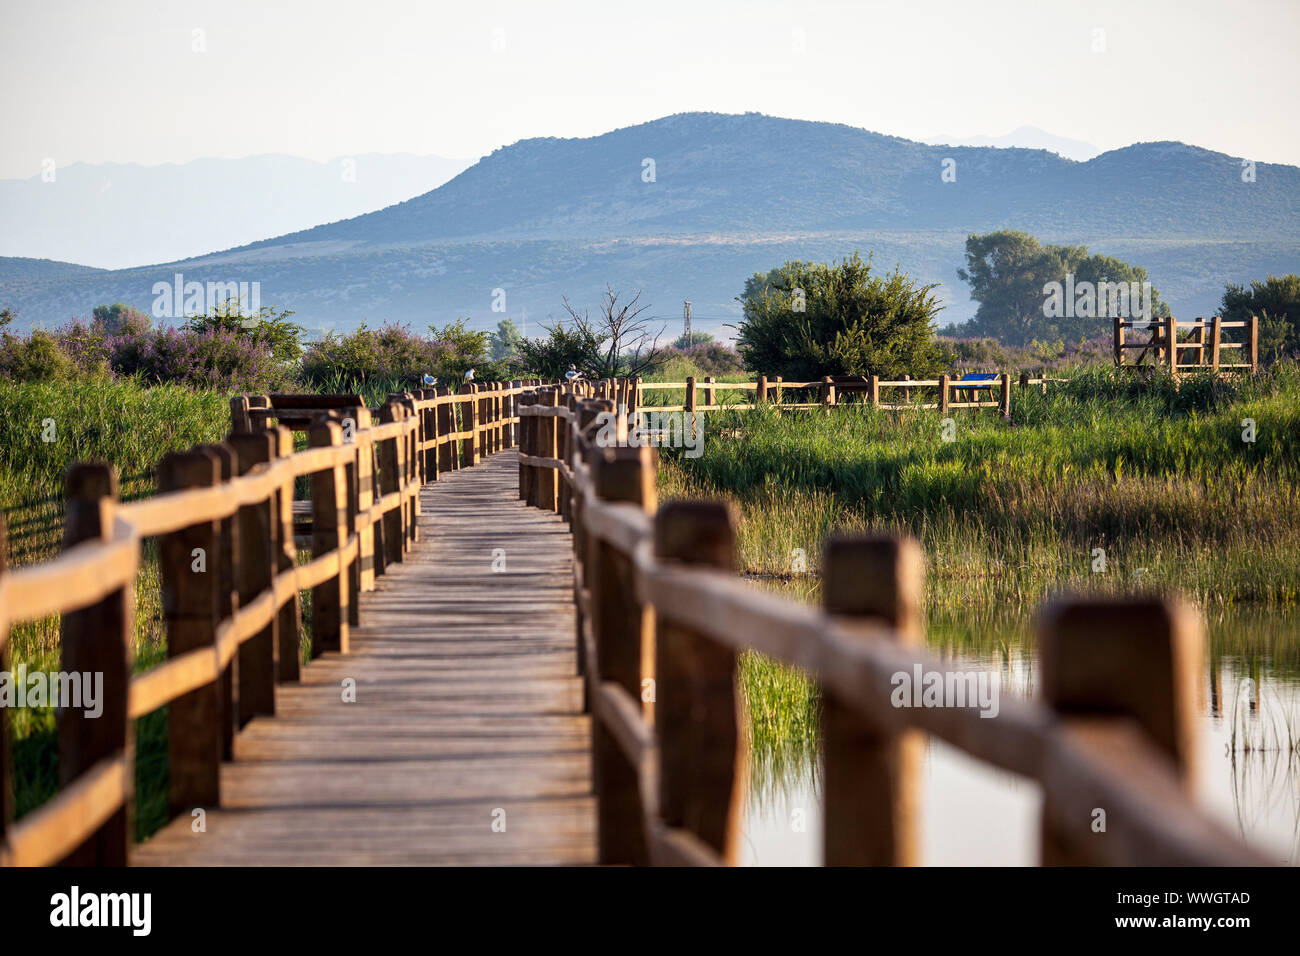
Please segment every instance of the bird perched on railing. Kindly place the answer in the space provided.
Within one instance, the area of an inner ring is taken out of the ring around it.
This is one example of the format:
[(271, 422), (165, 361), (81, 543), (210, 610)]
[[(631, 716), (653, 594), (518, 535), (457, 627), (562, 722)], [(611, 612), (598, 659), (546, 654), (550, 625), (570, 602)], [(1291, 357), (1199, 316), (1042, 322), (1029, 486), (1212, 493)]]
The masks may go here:
[(471, 368), (466, 371), (464, 378), (464, 382), (468, 383), (474, 381), (474, 374), (475, 370)]
[(438, 383), (438, 379), (426, 373), (422, 376), (423, 384), (427, 387), (435, 387)]
[(582, 377), (582, 372), (576, 369), (576, 365), (571, 364), (564, 377), (568, 382)]

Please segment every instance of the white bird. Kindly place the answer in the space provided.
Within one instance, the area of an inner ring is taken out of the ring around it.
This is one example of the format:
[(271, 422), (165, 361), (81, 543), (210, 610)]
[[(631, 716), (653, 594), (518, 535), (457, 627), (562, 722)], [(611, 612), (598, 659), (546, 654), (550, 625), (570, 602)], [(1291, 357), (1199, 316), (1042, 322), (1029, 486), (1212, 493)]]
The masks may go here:
[(471, 368), (466, 371), (464, 378), (464, 382), (470, 382), (474, 380), (474, 370), (475, 369)]
[(571, 364), (568, 371), (565, 374), (565, 379), (571, 381), (580, 377), (582, 373), (577, 370), (575, 365)]
[(426, 373), (423, 376), (423, 384), (426, 386), (436, 386), (438, 381), (436, 377), (430, 375)]

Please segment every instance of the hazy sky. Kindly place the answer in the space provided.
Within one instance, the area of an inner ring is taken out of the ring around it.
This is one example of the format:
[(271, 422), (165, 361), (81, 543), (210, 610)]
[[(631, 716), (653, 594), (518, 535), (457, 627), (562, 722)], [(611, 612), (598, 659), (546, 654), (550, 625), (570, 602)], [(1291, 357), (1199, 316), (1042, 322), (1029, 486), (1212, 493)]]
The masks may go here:
[(531, 135), (587, 136), (681, 111), (745, 112), (839, 122), (901, 136), (1001, 134), (1025, 124), (1108, 148), (1146, 140), (1177, 139), (1255, 160), (1300, 164), (1300, 66), (1294, 53), (1300, 19), (1298, 0), (1115, 0), (929, 0), (729, 0), (649, 0), (645, 2), (317, 0), (289, 2), (151, 0), (0, 0), (0, 177), (33, 176), (48, 156), (61, 166), (77, 161), (154, 163), (275, 152), (321, 159), (371, 152), (410, 152), (472, 158)]

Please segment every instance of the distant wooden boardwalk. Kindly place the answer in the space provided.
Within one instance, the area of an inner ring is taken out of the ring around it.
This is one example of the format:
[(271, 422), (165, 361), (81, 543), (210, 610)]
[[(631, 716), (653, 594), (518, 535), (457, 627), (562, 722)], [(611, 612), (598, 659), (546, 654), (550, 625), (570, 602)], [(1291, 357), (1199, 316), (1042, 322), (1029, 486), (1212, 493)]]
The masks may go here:
[[(207, 811), (206, 832), (194, 833), (190, 815), (181, 815), (131, 855), (135, 865), (202, 865), (551, 864), (595, 862), (595, 804), (592, 796), (589, 717), (584, 714), (577, 668), (570, 535), (562, 519), (519, 502), (517, 458), (513, 450), (495, 454), (475, 468), (452, 472), (421, 489), (420, 541), (360, 599), (360, 626), (352, 629), (351, 654), (328, 653), (303, 670), (302, 682), (277, 687), (276, 717), (258, 717), (236, 737), (234, 761), (221, 765), (222, 808)], [(356, 703), (343, 703), (344, 680), (356, 680)]]

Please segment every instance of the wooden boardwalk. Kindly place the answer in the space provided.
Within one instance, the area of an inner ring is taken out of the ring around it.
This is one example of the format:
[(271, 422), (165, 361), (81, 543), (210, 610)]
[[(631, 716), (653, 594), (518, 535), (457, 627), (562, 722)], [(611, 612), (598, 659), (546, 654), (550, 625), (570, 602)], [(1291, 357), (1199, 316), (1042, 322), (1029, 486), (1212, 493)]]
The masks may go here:
[[(235, 760), (221, 767), (222, 808), (206, 811), (206, 831), (194, 833), (192, 816), (182, 814), (131, 855), (135, 865), (581, 864), (595, 861), (595, 803), (592, 794), (589, 717), (583, 715), (575, 652), (572, 551), (562, 519), (519, 502), (516, 456), (513, 450), (494, 455), (475, 468), (453, 472), (421, 489), (420, 540), (402, 563), (377, 579), (375, 591), (360, 595), (360, 626), (352, 630), (350, 654), (325, 654), (304, 669), (302, 683), (278, 686), (275, 718), (256, 718), (236, 737)], [(355, 703), (343, 702), (344, 681), (355, 680)]]

